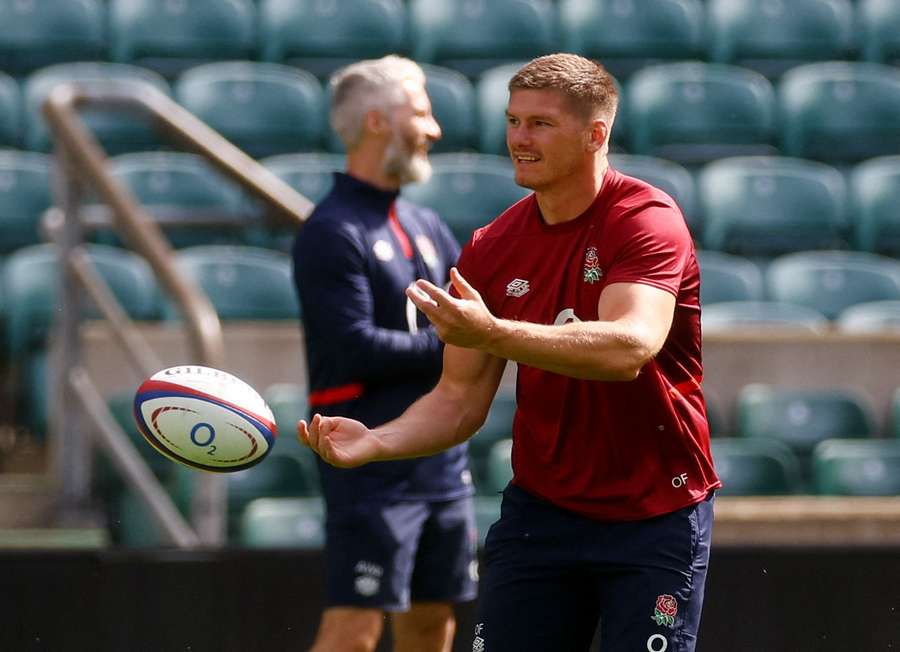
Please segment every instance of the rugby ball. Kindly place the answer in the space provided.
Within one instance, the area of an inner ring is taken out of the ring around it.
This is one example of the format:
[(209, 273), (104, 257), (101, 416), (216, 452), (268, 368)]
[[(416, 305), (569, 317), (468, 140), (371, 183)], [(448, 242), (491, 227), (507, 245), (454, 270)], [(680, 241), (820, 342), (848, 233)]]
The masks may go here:
[(134, 415), (140, 432), (157, 451), (170, 459), (195, 469), (216, 472), (231, 472), (246, 469), (260, 462), (272, 450), (277, 432), (273, 413), (260, 395), (248, 384), (227, 372), (203, 366), (185, 365), (161, 370), (142, 383), (134, 397)]

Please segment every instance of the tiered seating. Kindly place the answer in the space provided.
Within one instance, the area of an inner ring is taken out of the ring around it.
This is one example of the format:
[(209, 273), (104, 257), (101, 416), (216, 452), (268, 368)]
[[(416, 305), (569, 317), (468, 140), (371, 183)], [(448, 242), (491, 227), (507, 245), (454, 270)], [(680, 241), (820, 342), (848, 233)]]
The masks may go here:
[(4, 73), (0, 73), (0, 147), (13, 147), (19, 145), (21, 130), (21, 94), (19, 86), (12, 77)]
[(860, 164), (853, 169), (850, 179), (851, 214), (854, 227), (856, 247), (862, 250), (900, 258), (900, 211), (896, 210), (900, 202), (900, 156), (886, 156), (871, 159)]
[(4, 235), (0, 241), (0, 254), (8, 254), (22, 247), (37, 244), (41, 241), (39, 232), (41, 215), (51, 205), (50, 186), (51, 163), (46, 155), (33, 152), (22, 152), (11, 150), (0, 150), (0, 231)]

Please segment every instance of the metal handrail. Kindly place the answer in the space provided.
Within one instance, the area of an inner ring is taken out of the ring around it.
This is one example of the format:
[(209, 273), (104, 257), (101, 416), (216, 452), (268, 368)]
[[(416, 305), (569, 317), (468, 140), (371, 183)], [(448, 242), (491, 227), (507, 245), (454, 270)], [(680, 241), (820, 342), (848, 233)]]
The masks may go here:
[[(110, 81), (85, 84), (63, 83), (52, 89), (42, 108), (59, 147), (60, 170), (65, 174), (64, 217), (71, 221), (81, 210), (79, 187), (90, 186), (111, 208), (114, 228), (131, 248), (145, 258), (161, 284), (181, 310), (197, 363), (220, 368), (225, 363), (221, 322), (206, 294), (190, 279), (179, 275), (173, 262), (174, 252), (156, 222), (146, 214), (130, 192), (109, 173), (104, 151), (76, 112), (87, 105), (142, 113), (191, 150), (207, 158), (217, 168), (271, 208), (277, 217), (300, 227), (314, 207), (310, 201), (153, 86)], [(143, 461), (112, 418), (105, 404), (99, 404), (90, 379), (80, 369), (77, 351), (62, 354), (63, 365), (59, 387), (64, 401), (78, 399), (98, 430), (94, 438), (107, 449), (118, 469), (139, 493), (176, 545), (193, 546), (197, 540), (178, 518), (168, 498), (158, 488)], [(145, 374), (154, 357), (99, 276), (95, 273), (79, 245), (80, 229), (72, 225), (61, 230), (60, 244), (66, 263), (63, 267), (87, 291), (112, 325), (135, 365)], [(221, 543), (224, 533), (224, 485), (221, 478), (207, 473), (200, 477), (194, 512), (205, 516), (195, 518), (199, 540), (212, 544)], [(87, 489), (83, 471), (69, 472), (69, 489), (64, 471), (62, 493), (75, 505)], [(85, 442), (79, 433), (69, 432), (60, 447), (69, 457), (89, 464)], [(72, 314), (63, 318), (63, 347), (77, 347)], [(64, 306), (70, 313), (78, 301), (64, 300)]]

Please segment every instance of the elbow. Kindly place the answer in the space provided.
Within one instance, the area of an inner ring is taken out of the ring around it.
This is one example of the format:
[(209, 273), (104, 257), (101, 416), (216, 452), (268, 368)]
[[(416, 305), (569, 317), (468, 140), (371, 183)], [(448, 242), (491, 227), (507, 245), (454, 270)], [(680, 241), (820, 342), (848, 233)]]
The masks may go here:
[(630, 342), (628, 346), (621, 349), (619, 354), (612, 359), (607, 361), (609, 373), (606, 380), (628, 382), (636, 380), (644, 366), (654, 358), (657, 351), (643, 342), (635, 340)]

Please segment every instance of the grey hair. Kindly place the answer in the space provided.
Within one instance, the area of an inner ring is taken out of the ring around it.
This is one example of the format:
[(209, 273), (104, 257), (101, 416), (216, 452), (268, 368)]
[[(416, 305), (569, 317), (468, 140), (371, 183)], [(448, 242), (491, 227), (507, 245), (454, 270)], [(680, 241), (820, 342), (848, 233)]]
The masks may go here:
[(379, 59), (363, 60), (349, 65), (335, 72), (329, 82), (331, 94), (330, 124), (349, 152), (356, 147), (362, 138), (364, 118), (367, 112), (374, 109), (386, 111), (404, 101), (402, 82), (408, 80), (425, 85), (425, 74), (421, 67), (412, 60), (395, 55), (389, 55)]

